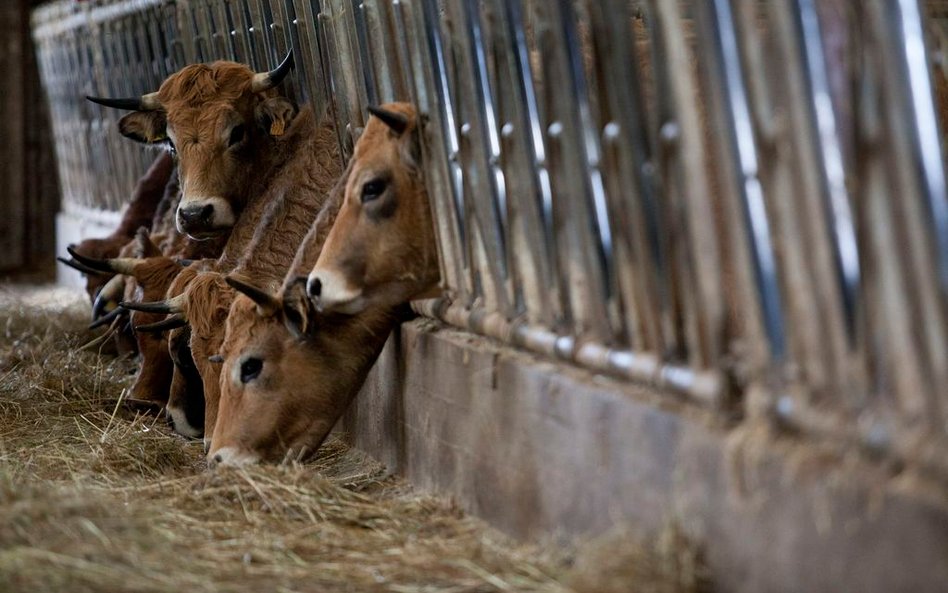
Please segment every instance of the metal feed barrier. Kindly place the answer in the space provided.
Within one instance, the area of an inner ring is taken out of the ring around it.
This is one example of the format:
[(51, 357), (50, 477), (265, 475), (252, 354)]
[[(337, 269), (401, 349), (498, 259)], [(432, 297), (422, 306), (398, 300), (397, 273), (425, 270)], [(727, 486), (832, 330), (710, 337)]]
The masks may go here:
[(920, 4), (917, 0), (787, 1), (457, 0), (101, 0), (51, 3), (34, 12), (34, 32), (53, 118), (65, 201), (116, 210), (150, 158), (116, 133), (117, 113), (82, 101), (82, 95), (128, 96), (155, 90), (166, 75), (189, 63), (225, 57), (267, 70), (290, 48), (298, 65), (286, 92), (335, 117), (346, 155), (365, 124), (367, 104), (412, 100), (428, 118), (424, 136), (425, 167), (441, 253), (444, 298), (416, 304), (421, 313), (522, 348), (659, 388), (665, 397), (695, 402), (734, 422), (763, 420), (842, 447), (857, 444), (880, 455), (948, 479), (948, 202), (934, 82), (945, 82), (941, 54), (943, 2)]

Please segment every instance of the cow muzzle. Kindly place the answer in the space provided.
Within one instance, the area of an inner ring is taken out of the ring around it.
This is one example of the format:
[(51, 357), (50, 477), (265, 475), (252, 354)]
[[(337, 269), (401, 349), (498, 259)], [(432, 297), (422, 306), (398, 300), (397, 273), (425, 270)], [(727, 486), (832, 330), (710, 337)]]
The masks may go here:
[(352, 286), (345, 275), (334, 270), (317, 268), (312, 271), (307, 280), (307, 294), (319, 310), (325, 312), (335, 312), (351, 314), (357, 313), (366, 307), (362, 289)]
[(179, 232), (186, 234), (195, 239), (205, 239), (216, 235), (231, 228), (235, 222), (235, 216), (232, 208), (226, 200), (217, 197), (182, 201), (177, 210), (176, 217), (176, 225)]
[(214, 469), (218, 467), (239, 467), (256, 464), (260, 461), (260, 456), (254, 453), (236, 448), (238, 447), (227, 446), (211, 452), (208, 455), (208, 465), (210, 469)]

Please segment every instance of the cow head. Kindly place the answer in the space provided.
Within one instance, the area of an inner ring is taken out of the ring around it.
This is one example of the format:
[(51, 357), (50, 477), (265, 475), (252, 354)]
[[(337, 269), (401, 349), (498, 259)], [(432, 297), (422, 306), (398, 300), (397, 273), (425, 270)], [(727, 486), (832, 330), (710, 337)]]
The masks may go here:
[(224, 342), (221, 349), (220, 403), (208, 457), (209, 465), (241, 465), (263, 461), (299, 460), (314, 454), (359, 389), (396, 320), (391, 309), (371, 307), (356, 315), (321, 316), (304, 339), (296, 338), (284, 325), (282, 299), (238, 280), (227, 278), (243, 294), (236, 297), (227, 320)]
[(187, 319), (192, 329), (190, 345), (195, 365), (200, 373), (204, 394), (204, 420), (203, 429), (206, 444), (210, 440), (217, 417), (220, 388), (220, 377), (221, 365), (218, 358), (224, 338), (225, 326), (235, 293), (221, 274), (214, 272), (205, 272), (200, 275), (189, 285), (180, 309)]
[(439, 276), (437, 252), (427, 193), (419, 166), (419, 120), (413, 107), (404, 103), (393, 103), (380, 108), (369, 108), (373, 115), (354, 149), (343, 205), (307, 281), (307, 291), (320, 310), (327, 312), (357, 313), (370, 305), (391, 306), (423, 295), (436, 287)]
[(167, 339), (169, 352), (174, 366), (168, 402), (165, 408), (166, 416), (174, 431), (186, 437), (197, 438), (203, 434), (204, 418), (204, 405), (203, 384), (189, 344), (192, 331), (188, 325), (169, 330)]
[(258, 181), (266, 177), (272, 167), (269, 148), (285, 131), (297, 112), (297, 107), (285, 99), (274, 96), (273, 88), (283, 80), (292, 67), (292, 53), (274, 71), (254, 74), (246, 65), (221, 61), (187, 66), (164, 81), (158, 91), (131, 99), (88, 99), (107, 106), (135, 110), (121, 119), (120, 130), (123, 135), (143, 143), (163, 143), (177, 156), (182, 194), (176, 213), (176, 224), (179, 231), (195, 238), (208, 238), (231, 228)]

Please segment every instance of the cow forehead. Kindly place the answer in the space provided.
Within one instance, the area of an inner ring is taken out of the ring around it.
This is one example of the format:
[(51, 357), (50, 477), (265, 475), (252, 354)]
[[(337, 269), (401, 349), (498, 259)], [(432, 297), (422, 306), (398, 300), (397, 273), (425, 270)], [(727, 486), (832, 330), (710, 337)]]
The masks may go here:
[(222, 347), (229, 354), (238, 354), (249, 345), (264, 341), (268, 331), (283, 325), (272, 317), (262, 317), (257, 313), (256, 304), (245, 295), (237, 294), (232, 302), (226, 323), (227, 328), (224, 343)]
[(215, 62), (211, 64), (196, 64), (188, 66), (167, 78), (158, 91), (159, 102), (169, 111), (189, 107), (198, 107), (211, 101), (220, 100), (232, 102), (251, 92), (253, 71), (245, 65), (231, 62)]
[(242, 119), (239, 106), (225, 101), (215, 101), (197, 108), (186, 108), (178, 110), (168, 110), (168, 125), (169, 131), (176, 143), (192, 142), (197, 143), (225, 125)]

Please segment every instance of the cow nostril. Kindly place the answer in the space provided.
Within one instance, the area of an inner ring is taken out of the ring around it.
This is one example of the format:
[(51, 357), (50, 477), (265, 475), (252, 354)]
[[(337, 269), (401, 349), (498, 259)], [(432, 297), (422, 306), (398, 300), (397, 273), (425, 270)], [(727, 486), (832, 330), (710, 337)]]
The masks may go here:
[(317, 278), (310, 278), (307, 284), (307, 291), (310, 296), (315, 298), (320, 296), (321, 292), (321, 281)]
[(200, 211), (199, 218), (206, 222), (209, 222), (213, 214), (214, 209), (213, 205), (209, 204), (203, 207)]
[(219, 453), (213, 457), (213, 461), (215, 464), (219, 464), (223, 462), (223, 458), (221, 454)]

